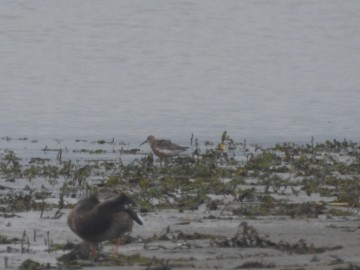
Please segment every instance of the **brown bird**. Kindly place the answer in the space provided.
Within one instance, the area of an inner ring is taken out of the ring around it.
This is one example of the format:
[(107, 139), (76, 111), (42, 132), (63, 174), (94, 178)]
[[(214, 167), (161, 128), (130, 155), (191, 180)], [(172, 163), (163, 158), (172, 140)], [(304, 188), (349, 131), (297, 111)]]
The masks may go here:
[(140, 146), (146, 143), (149, 143), (151, 148), (155, 155), (159, 157), (161, 159), (175, 156), (188, 149), (188, 147), (180, 146), (174, 143), (173, 143), (169, 140), (159, 139), (155, 139), (155, 137), (151, 135), (147, 137), (147, 138), (144, 142), (140, 144)]
[(131, 204), (135, 205), (135, 202), (124, 194), (121, 194), (111, 199), (100, 202), (95, 194), (82, 200), (78, 204), (68, 215), (67, 223), (71, 230), (82, 239), (91, 244), (92, 255), (96, 256), (96, 248), (98, 244), (104, 241), (116, 239), (116, 246), (115, 253), (117, 256), (120, 243), (120, 237), (124, 234), (132, 231), (133, 223), (134, 219), (139, 225), (143, 225), (137, 214), (128, 206)]

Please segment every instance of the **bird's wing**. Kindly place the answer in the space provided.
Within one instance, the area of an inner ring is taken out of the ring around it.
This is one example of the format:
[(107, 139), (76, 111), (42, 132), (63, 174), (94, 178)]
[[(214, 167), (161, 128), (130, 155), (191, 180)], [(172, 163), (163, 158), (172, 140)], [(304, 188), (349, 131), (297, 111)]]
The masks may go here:
[(162, 139), (157, 141), (157, 146), (161, 149), (165, 148), (171, 150), (185, 150), (189, 147), (186, 147), (180, 146), (174, 143), (173, 144), (170, 140), (166, 140)]

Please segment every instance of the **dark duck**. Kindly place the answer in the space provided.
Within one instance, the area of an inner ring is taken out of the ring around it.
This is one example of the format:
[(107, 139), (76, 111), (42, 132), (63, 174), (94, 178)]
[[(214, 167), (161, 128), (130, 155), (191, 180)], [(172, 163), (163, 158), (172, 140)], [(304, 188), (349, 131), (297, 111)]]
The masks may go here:
[(120, 243), (120, 238), (123, 234), (132, 232), (133, 222), (134, 221), (142, 226), (142, 222), (138, 216), (128, 205), (135, 205), (134, 201), (124, 194), (122, 194), (113, 198), (100, 202), (97, 196), (95, 195), (82, 199), (72, 211), (68, 215), (67, 223), (71, 230), (82, 239), (91, 245), (92, 256), (96, 256), (96, 247), (102, 242), (116, 239), (116, 246), (115, 253), (117, 256)]

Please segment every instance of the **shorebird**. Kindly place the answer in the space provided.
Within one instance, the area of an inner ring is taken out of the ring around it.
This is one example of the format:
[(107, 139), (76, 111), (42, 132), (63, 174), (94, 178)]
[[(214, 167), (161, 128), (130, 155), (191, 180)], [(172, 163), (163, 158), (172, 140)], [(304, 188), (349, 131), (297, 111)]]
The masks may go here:
[(146, 143), (149, 143), (151, 148), (155, 155), (159, 157), (161, 159), (175, 156), (184, 151), (189, 148), (188, 147), (180, 146), (171, 142), (170, 140), (159, 139), (155, 139), (155, 137), (151, 135), (147, 137), (147, 138), (144, 142), (140, 144), (140, 146)]
[(118, 255), (118, 252), (120, 244), (120, 238), (123, 234), (132, 232), (133, 223), (134, 219), (141, 226), (142, 222), (138, 216), (128, 205), (136, 203), (124, 194), (122, 194), (110, 199), (100, 202), (95, 194), (82, 200), (78, 204), (68, 215), (67, 224), (74, 233), (86, 242), (90, 243), (92, 256), (96, 256), (96, 248), (100, 242), (116, 239), (115, 255)]

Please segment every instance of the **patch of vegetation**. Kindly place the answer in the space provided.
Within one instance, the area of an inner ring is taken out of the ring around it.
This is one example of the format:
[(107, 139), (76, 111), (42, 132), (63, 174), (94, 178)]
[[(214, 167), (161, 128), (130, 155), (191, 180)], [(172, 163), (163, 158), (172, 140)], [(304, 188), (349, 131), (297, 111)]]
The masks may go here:
[(21, 270), (35, 270), (39, 269), (40, 265), (41, 264), (37, 262), (30, 259), (28, 259), (23, 262), (22, 263), (19, 268)]
[(325, 213), (325, 205), (312, 202), (306, 202), (304, 203), (287, 204), (283, 203), (278, 209), (277, 214), (282, 215), (288, 215), (293, 218), (303, 217), (310, 218), (316, 218), (320, 215)]
[(352, 216), (353, 214), (353, 212), (347, 210), (331, 208), (326, 211), (326, 214), (330, 216), (336, 216), (343, 217)]
[(255, 268), (259, 269), (264, 268), (275, 268), (275, 265), (271, 263), (267, 264), (262, 263), (264, 262), (257, 262), (253, 261), (255, 262), (246, 262), (241, 265), (234, 268), (235, 269), (248, 269)]
[(50, 269), (54, 269), (49, 263), (45, 264), (41, 264), (38, 262), (30, 259), (26, 259), (28, 260), (23, 261), (19, 267), (18, 269), (21, 270), (41, 270)]
[(8, 239), (9, 238), (5, 235), (0, 234), (0, 244), (7, 244), (18, 243), (19, 241), (20, 240), (16, 238)]
[(308, 245), (305, 240), (301, 239), (297, 242), (292, 244), (281, 240), (278, 244), (266, 238), (257, 232), (257, 231), (253, 226), (249, 226), (246, 222), (242, 222), (239, 226), (238, 232), (231, 238), (224, 238), (216, 239), (212, 242), (214, 246), (225, 247), (247, 247), (268, 248), (268, 247), (276, 249), (292, 254), (292, 253), (301, 254), (307, 254), (322, 253), (326, 251), (333, 250), (341, 249), (341, 246), (329, 247), (316, 247), (312, 244)]
[(350, 264), (347, 265), (349, 266), (341, 267), (337, 267), (332, 270), (360, 270), (360, 266), (352, 264), (351, 262)]

